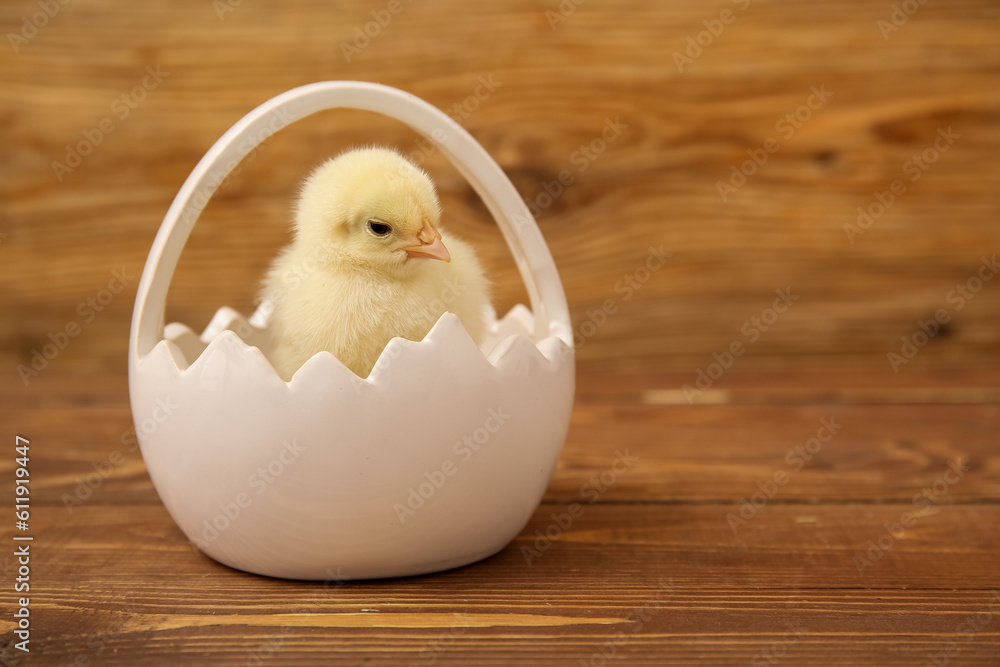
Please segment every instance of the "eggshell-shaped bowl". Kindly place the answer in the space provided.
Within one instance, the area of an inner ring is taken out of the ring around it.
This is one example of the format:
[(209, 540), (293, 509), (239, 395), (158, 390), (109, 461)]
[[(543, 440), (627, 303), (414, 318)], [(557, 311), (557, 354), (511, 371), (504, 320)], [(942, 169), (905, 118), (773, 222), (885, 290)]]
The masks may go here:
[[(432, 572), (467, 564), (498, 552), (521, 531), (539, 503), (561, 451), (569, 423), (574, 391), (574, 353), (567, 304), (553, 260), (532, 215), (502, 171), (470, 134), (433, 106), (400, 90), (372, 83), (337, 81), (306, 85), (275, 97), (241, 119), (206, 153), (177, 194), (153, 243), (138, 288), (129, 343), (130, 400), (143, 459), (164, 505), (183, 532), (208, 556), (234, 568), (275, 577), (318, 580), (392, 577)], [(455, 315), (445, 312), (421, 342), (392, 338), (368, 378), (359, 378), (326, 351), (316, 354), (286, 383), (268, 362), (267, 303), (248, 319), (223, 306), (200, 336), (182, 324), (163, 325), (166, 294), (182, 248), (205, 204), (235, 165), (262, 141), (291, 122), (320, 111), (340, 107), (367, 110), (399, 119), (432, 141), (474, 187), (494, 217), (510, 247), (529, 294), (531, 310), (519, 305), (491, 326), (490, 338), (478, 348)]]

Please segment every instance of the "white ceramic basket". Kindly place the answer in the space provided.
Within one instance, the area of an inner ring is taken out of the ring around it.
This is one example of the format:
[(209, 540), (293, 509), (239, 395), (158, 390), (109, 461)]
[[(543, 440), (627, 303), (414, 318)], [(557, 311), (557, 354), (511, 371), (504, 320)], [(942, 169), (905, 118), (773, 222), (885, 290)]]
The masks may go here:
[[(405, 92), (377, 84), (339, 81), (308, 84), (277, 96), (246, 115), (217, 142), (193, 170), (168, 211), (153, 244), (138, 287), (129, 343), (130, 398), (142, 455), (162, 501), (183, 532), (209, 556), (234, 568), (271, 576), (298, 579), (373, 578), (420, 574), (463, 565), (497, 553), (522, 530), (544, 493), (566, 436), (574, 392), (574, 357), (568, 309), (555, 265), (534, 219), (501, 169), (468, 133), (436, 108)], [(360, 379), (326, 351), (315, 355), (286, 383), (268, 362), (267, 310), (260, 310), (249, 320), (223, 306), (200, 337), (181, 323), (164, 327), (165, 297), (183, 245), (208, 199), (236, 164), (266, 138), (288, 124), (318, 111), (340, 107), (363, 109), (399, 119), (432, 141), (474, 187), (496, 220), (511, 249), (528, 292), (532, 310), (518, 306), (492, 326), (492, 338), (479, 349), (454, 314), (444, 313), (422, 342), (392, 339), (368, 379)]]

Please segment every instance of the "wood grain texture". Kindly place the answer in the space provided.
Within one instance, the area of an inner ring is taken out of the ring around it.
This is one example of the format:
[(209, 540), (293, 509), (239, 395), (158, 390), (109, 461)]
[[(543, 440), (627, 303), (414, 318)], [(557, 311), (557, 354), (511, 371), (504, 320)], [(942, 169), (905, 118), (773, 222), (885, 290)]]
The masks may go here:
[[(545, 500), (566, 503), (581, 500), (580, 487), (613, 464), (619, 451), (638, 460), (602, 497), (613, 502), (715, 503), (737, 501), (758, 491), (757, 485), (782, 470), (790, 476), (770, 504), (808, 504), (819, 499), (860, 503), (909, 502), (914, 490), (931, 485), (947, 471), (949, 460), (970, 468), (939, 502), (944, 505), (983, 501), (1000, 502), (1000, 452), (997, 443), (1000, 398), (954, 403), (939, 400), (949, 395), (942, 386), (929, 395), (941, 402), (913, 404), (908, 400), (914, 389), (886, 387), (864, 391), (839, 384), (835, 375), (799, 402), (783, 404), (774, 400), (787, 385), (806, 384), (811, 376), (786, 374), (768, 379), (736, 374), (728, 380), (734, 386), (757, 383), (757, 391), (741, 390), (749, 395), (762, 395), (768, 401), (694, 406), (640, 404), (643, 385), (664, 386), (670, 379), (617, 375), (618, 388), (633, 387), (631, 393), (611, 393), (607, 377), (583, 375), (566, 445)], [(0, 421), (30, 432), (45, 431), (47, 444), (32, 459), (38, 475), (34, 490), (36, 500), (74, 510), (78, 501), (115, 505), (158, 503), (136, 444), (124, 377), (51, 377), (28, 393), (45, 399), (23, 403), (17, 412), (0, 407)], [(815, 453), (803, 450), (825, 422), (834, 422), (837, 433)], [(87, 476), (118, 458), (112, 474), (115, 484), (87, 482)], [(971, 385), (960, 394), (974, 397), (984, 390), (974, 386), (980, 373), (954, 373), (953, 381)], [(850, 378), (860, 386), (879, 377), (866, 371)], [(855, 396), (853, 403), (831, 402), (830, 395)], [(859, 477), (858, 470), (876, 462), (879, 467)], [(706, 467), (705, 457), (720, 463)]]
[[(134, 3), (99, 1), (67, 4), (28, 41), (0, 49), (0, 238), (1, 367), (14, 368), (72, 320), (83, 330), (52, 365), (64, 371), (120, 369), (136, 280), (89, 322), (77, 307), (104, 289), (118, 266), (137, 276), (159, 222), (183, 180), (211, 144), (242, 115), (271, 96), (303, 83), (333, 79), (373, 80), (407, 89), (446, 110), (474, 95), (481, 76), (498, 84), (458, 118), (500, 163), (525, 199), (541, 203), (563, 170), (574, 180), (538, 217), (558, 264), (578, 329), (610, 298), (617, 309), (577, 351), (585, 368), (696, 369), (744, 337), (742, 325), (769, 307), (779, 287), (802, 297), (738, 361), (748, 368), (776, 368), (789, 361), (824, 368), (849, 362), (888, 369), (885, 355), (941, 308), (952, 320), (902, 371), (1000, 356), (1000, 289), (991, 281), (959, 310), (948, 292), (968, 281), (1000, 245), (1000, 195), (996, 157), (1000, 143), (1000, 55), (994, 45), (1000, 10), (991, 0), (926, 3), (898, 29), (883, 36), (877, 21), (891, 18), (892, 5), (853, 0), (729, 2), (617, 2), (590, 0), (553, 27), (545, 14), (559, 3), (507, 0), (486, 4), (408, 1), (362, 52), (347, 61), (342, 48), (384, 3), (309, 1), (234, 4), (230, 12), (207, 0)], [(168, 316), (200, 329), (220, 304), (250, 310), (261, 274), (287, 236), (288, 213), (297, 185), (310, 167), (344, 147), (375, 140), (419, 152), (418, 137), (390, 120), (354, 112), (321, 113), (282, 132), (253, 154), (209, 206), (188, 245), (173, 284)], [(422, 160), (441, 187), (447, 225), (475, 242), (490, 269), (501, 310), (525, 297), (499, 232), (468, 185), (435, 153)], [(850, 242), (843, 228), (897, 178), (908, 188), (867, 231)], [(772, 137), (781, 147), (724, 203), (716, 184)], [(674, 57), (727, 8), (736, 18), (690, 63), (677, 68)], [(674, 254), (629, 300), (618, 282), (644, 264), (650, 245)], [(114, 126), (72, 172), (57, 174), (53, 165), (108, 117)], [(913, 182), (905, 166), (949, 127), (960, 136)], [(809, 101), (813, 86), (832, 93), (789, 137), (782, 119)], [(18, 32), (37, 6), (26, 0), (0, 6), (4, 34)], [(579, 150), (599, 138), (609, 118), (628, 126), (592, 161)], [(147, 78), (147, 67), (160, 68), (162, 80), (130, 109), (119, 100)]]
[[(643, 404), (641, 398), (652, 387), (675, 386), (680, 376), (583, 374), (566, 447), (543, 502), (515, 541), (495, 557), (451, 572), (376, 582), (307, 583), (274, 580), (234, 571), (206, 558), (187, 541), (161, 505), (138, 453), (122, 443), (131, 429), (124, 376), (45, 374), (27, 390), (16, 388), (0, 396), (0, 421), (32, 439), (32, 653), (26, 657), (11, 649), (12, 603), (4, 596), (0, 656), (5, 664), (218, 665), (579, 665), (600, 664), (604, 655), (627, 665), (924, 665), (934, 656), (953, 665), (992, 667), (1000, 658), (1000, 460), (996, 444), (998, 401), (983, 393), (996, 372), (971, 369), (913, 375), (910, 384), (875, 372), (749, 374), (735, 371), (722, 381), (734, 401), (709, 405)], [(843, 426), (797, 471), (785, 457), (814, 436), (823, 419)], [(743, 523), (732, 521), (764, 489), (780, 470), (789, 476)], [(913, 389), (942, 392), (963, 389), (964, 402), (911, 402)], [(759, 402), (794, 388), (804, 395), (794, 402)], [(632, 459), (624, 473), (607, 476), (620, 451)], [(4, 492), (10, 494), (12, 459), (0, 460)], [(8, 554), (0, 560), (7, 581), (13, 577), (14, 559)], [(967, 469), (947, 484), (949, 460)], [(569, 524), (564, 519), (575, 502), (583, 509)], [(12, 526), (2, 525), (0, 539), (11, 545)], [(915, 518), (903, 532), (894, 526), (909, 513)]]

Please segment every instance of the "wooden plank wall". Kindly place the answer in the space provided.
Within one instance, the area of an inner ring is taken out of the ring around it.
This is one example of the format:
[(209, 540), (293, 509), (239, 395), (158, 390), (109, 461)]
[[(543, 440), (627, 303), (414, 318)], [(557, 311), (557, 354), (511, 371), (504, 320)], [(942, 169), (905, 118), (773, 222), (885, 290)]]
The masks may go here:
[[(573, 179), (540, 213), (539, 222), (559, 266), (577, 327), (593, 319), (609, 298), (616, 309), (578, 348), (582, 368), (692, 370), (705, 366), (737, 340), (747, 344), (741, 367), (867, 365), (891, 372), (886, 356), (939, 310), (950, 320), (903, 370), (1000, 359), (1000, 281), (988, 282), (970, 299), (956, 293), (1000, 247), (1000, 53), (996, 41), (1000, 5), (990, 0), (921, 3), (913, 15), (895, 14), (890, 1), (697, 0), (563, 3), (504, 0), (488, 3), (402, 1), (399, 12), (355, 53), (346, 47), (387, 2), (74, 1), (45, 18), (35, 1), (17, 0), (0, 5), (5, 42), (0, 54), (0, 366), (11, 371), (71, 322), (81, 331), (51, 363), (64, 371), (123, 370), (133, 295), (149, 245), (172, 198), (195, 163), (226, 129), (257, 104), (296, 85), (331, 79), (372, 80), (406, 89), (446, 110), (464, 104), (457, 117), (500, 163), (525, 199), (544, 204), (563, 170)], [(319, 114), (282, 132), (254, 154), (211, 204), (194, 232), (173, 283), (168, 316), (201, 329), (219, 304), (250, 310), (260, 275), (288, 234), (288, 212), (297, 184), (313, 165), (347, 146), (374, 141), (421, 153), (416, 135), (387, 118), (344, 111)], [(420, 157), (440, 185), (448, 227), (476, 242), (489, 266), (501, 310), (525, 297), (499, 232), (470, 188), (437, 153)], [(629, 297), (621, 281), (644, 263), (651, 245), (673, 256)], [(800, 299), (765, 332), (752, 324), (786, 287)], [(863, 233), (845, 234), (861, 206), (875, 211), (898, 179), (892, 203)], [(718, 184), (754, 155), (764, 163), (723, 201)], [(100, 297), (117, 269), (134, 278), (98, 312), (86, 299)]]

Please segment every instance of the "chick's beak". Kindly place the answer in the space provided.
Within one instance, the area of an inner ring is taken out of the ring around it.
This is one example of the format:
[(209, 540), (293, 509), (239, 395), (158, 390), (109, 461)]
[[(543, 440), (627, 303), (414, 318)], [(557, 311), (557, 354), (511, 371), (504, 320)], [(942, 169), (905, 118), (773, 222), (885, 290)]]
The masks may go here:
[(421, 243), (420, 245), (403, 248), (410, 258), (428, 258), (441, 260), (445, 262), (451, 262), (451, 257), (449, 252), (443, 243), (440, 233), (427, 223), (424, 224), (417, 236)]

